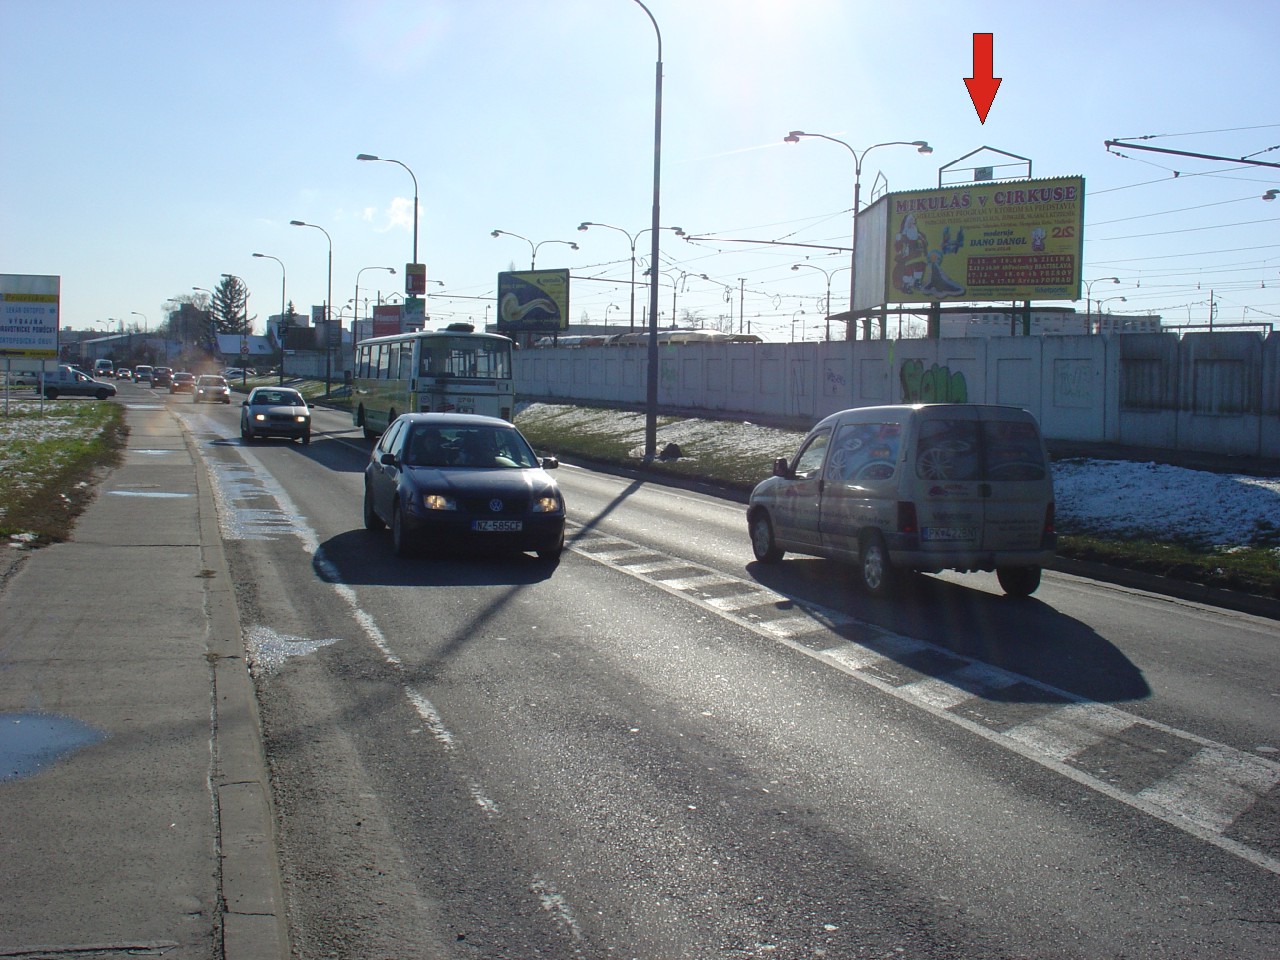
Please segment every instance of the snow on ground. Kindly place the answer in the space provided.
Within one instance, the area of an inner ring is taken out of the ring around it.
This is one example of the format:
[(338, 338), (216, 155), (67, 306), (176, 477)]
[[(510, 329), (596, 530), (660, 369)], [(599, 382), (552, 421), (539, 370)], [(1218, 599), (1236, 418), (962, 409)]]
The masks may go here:
[[(1280, 540), (1280, 479), (1212, 473), (1153, 463), (1104, 460), (1064, 460), (1053, 463), (1058, 530), (1138, 536), (1160, 541), (1190, 541), (1228, 548), (1253, 545), (1275, 546)], [(697, 450), (732, 448), (745, 456), (757, 456), (763, 465), (780, 456), (793, 456), (804, 433), (733, 421), (685, 420), (658, 426), (658, 451), (671, 442), (679, 444), (684, 454), (696, 456)], [(645, 414), (545, 404), (534, 404), (522, 416), (554, 416), (557, 430), (609, 433), (626, 437), (637, 445), (633, 452), (638, 458), (643, 452)]]
[[(1200, 542), (1225, 547), (1256, 545), (1275, 546), (1280, 539), (1280, 479), (1206, 472), (1148, 462), (1072, 459), (1053, 463), (1058, 529), (1106, 534), (1142, 535), (1155, 540)], [(658, 447), (677, 442), (685, 453), (727, 448), (768, 465), (776, 456), (792, 457), (803, 434), (744, 422), (685, 420), (659, 426)], [(46, 405), (44, 416), (34, 416), (39, 404), (11, 402), (9, 416), (0, 418), (0, 490), (30, 478), (25, 447), (44, 440), (91, 433), (95, 430), (58, 413), (58, 405)], [(535, 404), (521, 415), (554, 417), (557, 431), (605, 432), (631, 439), (642, 453), (645, 414), (542, 404)]]

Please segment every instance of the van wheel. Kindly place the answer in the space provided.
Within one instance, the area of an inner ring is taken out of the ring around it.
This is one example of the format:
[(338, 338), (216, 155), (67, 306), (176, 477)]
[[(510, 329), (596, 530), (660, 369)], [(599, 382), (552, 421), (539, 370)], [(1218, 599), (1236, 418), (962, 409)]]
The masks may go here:
[(1002, 567), (997, 569), (997, 579), (1001, 586), (1008, 595), (1018, 597), (1025, 597), (1030, 595), (1039, 587), (1042, 572), (1040, 567)]
[(777, 563), (784, 557), (784, 551), (777, 546), (771, 522), (766, 511), (760, 510), (751, 518), (749, 531), (754, 555), (759, 562), (768, 564)]
[(875, 597), (885, 597), (892, 588), (894, 576), (890, 562), (887, 547), (882, 536), (876, 531), (864, 536), (861, 546), (859, 562), (859, 572), (862, 583), (867, 593)]

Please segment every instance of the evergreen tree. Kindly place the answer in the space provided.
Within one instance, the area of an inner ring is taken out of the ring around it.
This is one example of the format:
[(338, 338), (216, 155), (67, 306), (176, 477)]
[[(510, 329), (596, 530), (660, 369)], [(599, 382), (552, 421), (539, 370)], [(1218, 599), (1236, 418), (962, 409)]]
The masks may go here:
[(251, 331), (254, 318), (248, 315), (248, 288), (239, 278), (232, 275), (223, 275), (221, 283), (215, 288), (211, 306), (214, 325), (218, 334), (246, 334)]

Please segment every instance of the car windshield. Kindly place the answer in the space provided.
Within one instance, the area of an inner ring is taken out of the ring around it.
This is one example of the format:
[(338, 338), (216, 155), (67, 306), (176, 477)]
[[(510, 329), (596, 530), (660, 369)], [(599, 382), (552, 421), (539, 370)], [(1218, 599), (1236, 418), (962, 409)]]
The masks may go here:
[(219, 376), (201, 376), (198, 381), (198, 385), (203, 386), (226, 386), (225, 380)]
[(496, 427), (470, 427), (462, 428), (415, 425), (411, 430), (404, 444), (404, 463), (410, 466), (528, 469), (538, 467), (538, 460), (524, 438), (515, 429)]
[(251, 395), (250, 404), (255, 405), (280, 405), (303, 406), (304, 402), (302, 397), (298, 392), (290, 390), (257, 390)]

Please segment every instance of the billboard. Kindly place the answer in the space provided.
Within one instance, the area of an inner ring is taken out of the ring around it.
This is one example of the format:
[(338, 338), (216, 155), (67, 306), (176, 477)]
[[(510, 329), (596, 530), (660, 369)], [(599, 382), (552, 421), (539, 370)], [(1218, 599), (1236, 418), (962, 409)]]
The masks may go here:
[(58, 348), (60, 276), (0, 274), (0, 358), (57, 359)]
[(1076, 300), (1080, 297), (1083, 235), (1084, 180), (1080, 176), (966, 185), (949, 188), (888, 194), (882, 200), (885, 216), (882, 302)]
[(562, 269), (518, 272), (503, 272), (498, 275), (498, 316), (496, 326), (500, 332), (560, 331), (568, 328), (569, 306), (569, 270)]

